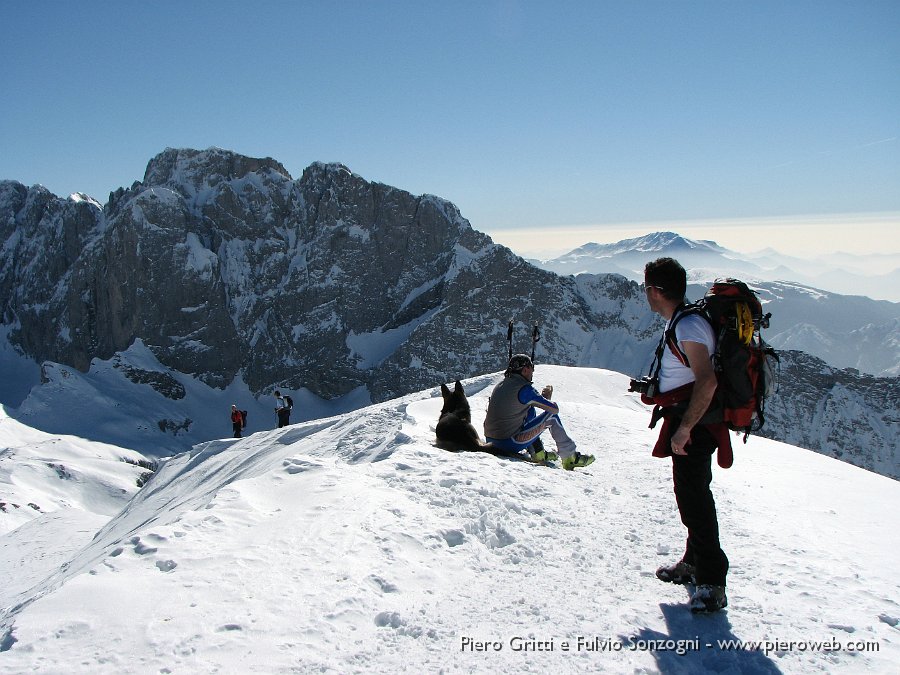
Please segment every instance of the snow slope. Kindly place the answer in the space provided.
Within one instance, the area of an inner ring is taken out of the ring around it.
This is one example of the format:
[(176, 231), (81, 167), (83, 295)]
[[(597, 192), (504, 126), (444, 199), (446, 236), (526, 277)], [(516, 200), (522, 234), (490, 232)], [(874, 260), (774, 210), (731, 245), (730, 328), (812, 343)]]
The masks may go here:
[(0, 536), (44, 515), (65, 509), (99, 516), (101, 524), (120, 511), (138, 490), (137, 481), (150, 467), (141, 467), (138, 463), (147, 458), (132, 450), (72, 436), (55, 436), (26, 426), (7, 416), (0, 406)]
[[(100, 438), (115, 445), (129, 447), (154, 458), (177, 453), (197, 442), (222, 435), (231, 435), (230, 404), (236, 404), (239, 409), (248, 411), (246, 434), (276, 426), (274, 397), (263, 395), (255, 397), (240, 375), (223, 390), (210, 387), (195, 377), (166, 369), (139, 338), (125, 351), (108, 360), (93, 359), (89, 371), (84, 373), (63, 364), (45, 362), (34, 376), (31, 393), (12, 414), (24, 424), (30, 423), (54, 434), (73, 434), (88, 438)], [(282, 388), (282, 393), (292, 396), (295, 405), (291, 420), (296, 423), (362, 407), (372, 401), (363, 387), (341, 398), (326, 402), (306, 389), (294, 390)], [(0, 368), (10, 367), (12, 373), (25, 370), (28, 360), (20, 355), (3, 353), (0, 334)], [(180, 392), (166, 396), (159, 383)], [(128, 371), (145, 378), (145, 383), (128, 378)], [(38, 374), (43, 381), (38, 385)]]
[[(687, 589), (656, 581), (655, 568), (680, 556), (684, 537), (671, 493), (670, 462), (649, 456), (648, 412), (627, 390), (627, 377), (603, 370), (538, 366), (535, 384), (553, 384), (571, 435), (599, 458), (593, 466), (573, 472), (481, 455), (446, 452), (431, 444), (441, 400), (436, 388), (341, 415), (233, 439), (213, 440), (166, 461), (150, 482), (80, 550), (63, 552), (65, 526), (9, 532), (0, 541), (30, 547), (30, 556), (0, 558), (2, 579), (30, 576), (44, 553), (60, 564), (33, 585), (4, 595), (0, 626), (0, 671), (57, 673), (188, 672), (462, 673), (581, 672), (894, 673), (900, 654), (900, 585), (894, 568), (900, 540), (896, 525), (900, 488), (897, 482), (806, 450), (755, 437), (737, 448), (734, 468), (714, 471), (724, 548), (731, 559), (728, 610), (713, 616), (692, 616), (686, 607)], [(465, 381), (479, 429), (490, 390), (499, 373)], [(768, 641), (765, 649), (737, 649), (729, 640)]]

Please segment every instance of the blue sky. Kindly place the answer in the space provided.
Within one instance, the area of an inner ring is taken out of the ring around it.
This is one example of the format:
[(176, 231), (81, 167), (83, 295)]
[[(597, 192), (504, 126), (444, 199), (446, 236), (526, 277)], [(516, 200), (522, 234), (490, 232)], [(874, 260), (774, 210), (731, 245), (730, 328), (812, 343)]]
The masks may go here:
[[(576, 231), (583, 242), (652, 223), (690, 232), (691, 225), (708, 224), (710, 237), (727, 243), (729, 232), (756, 219), (795, 224), (769, 229), (783, 234), (801, 222), (841, 222), (835, 232), (853, 235), (845, 242), (804, 235), (805, 242), (850, 250), (875, 232), (873, 221), (889, 233), (900, 221), (900, 5), (896, 0), (544, 2), (487, 1), (175, 2), (2, 1), (0, 41), (0, 178), (43, 184), (59, 196), (83, 191), (105, 202), (110, 191), (141, 179), (148, 160), (167, 147), (224, 147), (250, 156), (274, 156), (297, 178), (312, 161), (339, 161), (365, 178), (419, 193), (434, 193), (456, 203), (475, 228), (513, 241), (537, 230), (547, 248)], [(888, 248), (900, 249), (897, 234)]]

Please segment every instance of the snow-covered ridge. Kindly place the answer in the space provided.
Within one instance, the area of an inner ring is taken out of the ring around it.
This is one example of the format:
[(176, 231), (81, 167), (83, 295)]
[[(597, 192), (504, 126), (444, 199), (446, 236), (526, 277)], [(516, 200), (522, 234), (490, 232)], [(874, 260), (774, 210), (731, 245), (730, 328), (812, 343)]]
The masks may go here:
[[(420, 390), (435, 381), (469, 377), (503, 367), (507, 324), (513, 319), (517, 348), (529, 349), (531, 327), (540, 323), (539, 361), (611, 369), (633, 375), (645, 373), (661, 326), (637, 284), (613, 273), (577, 279), (538, 269), (473, 229), (451, 202), (365, 180), (340, 164), (313, 164), (295, 181), (274, 160), (245, 157), (216, 148), (204, 151), (169, 149), (150, 161), (144, 182), (114, 192), (100, 213), (95, 206), (11, 183), (0, 184), (0, 294), (7, 347), (0, 350), (3, 369), (24, 375), (17, 383), (0, 383), (0, 399), (16, 418), (54, 433), (73, 432), (163, 456), (220, 434), (232, 402), (251, 412), (251, 425), (270, 423), (269, 394), (277, 388), (306, 403), (296, 413), (309, 420), (331, 401), (357, 406)], [(824, 438), (841, 437), (841, 447), (827, 450), (868, 468), (887, 466), (887, 475), (898, 475), (896, 417), (898, 399), (888, 380), (869, 382), (862, 373), (893, 372), (899, 343), (880, 328), (898, 320), (893, 305), (816, 293), (790, 283), (758, 286), (773, 314), (771, 341), (814, 349), (810, 338), (864, 330), (865, 350), (841, 350), (841, 339), (832, 339), (825, 358), (859, 370), (806, 383), (784, 382), (779, 394), (805, 404), (782, 418), (771, 414), (767, 428), (784, 438), (799, 425), (819, 450)], [(709, 242), (692, 243), (670, 232), (639, 241), (630, 263), (639, 266), (667, 245), (720, 257)], [(160, 364), (151, 372), (130, 364), (129, 352), (139, 344)], [(827, 402), (845, 400), (847, 390), (862, 413), (849, 418)], [(61, 417), (47, 412), (64, 408), (76, 388), (78, 415)]]
[[(713, 483), (725, 549), (731, 561), (728, 610), (714, 616), (694, 617), (687, 611), (687, 590), (658, 582), (652, 571), (680, 555), (684, 533), (673, 504), (670, 461), (649, 456), (655, 433), (645, 428), (649, 411), (627, 392), (627, 378), (615, 372), (538, 365), (536, 384), (552, 383), (571, 435), (599, 459), (588, 468), (572, 472), (433, 447), (434, 428), (441, 402), (437, 387), (342, 415), (234, 439), (212, 440), (165, 462), (147, 486), (95, 534), (80, 534), (80, 550), (62, 548), (63, 516), (0, 537), (0, 573), (6, 578), (28, 576), (34, 583), (6, 595), (0, 619), (0, 670), (109, 674), (123, 671), (257, 672), (561, 672), (753, 672), (828, 673), (890, 672), (900, 656), (900, 592), (893, 556), (900, 543), (893, 519), (900, 504), (900, 483), (806, 451), (759, 437), (737, 447), (734, 467), (716, 471)], [(464, 382), (479, 429), (491, 387), (502, 375), (495, 373)], [(11, 554), (28, 546), (28, 558)]]

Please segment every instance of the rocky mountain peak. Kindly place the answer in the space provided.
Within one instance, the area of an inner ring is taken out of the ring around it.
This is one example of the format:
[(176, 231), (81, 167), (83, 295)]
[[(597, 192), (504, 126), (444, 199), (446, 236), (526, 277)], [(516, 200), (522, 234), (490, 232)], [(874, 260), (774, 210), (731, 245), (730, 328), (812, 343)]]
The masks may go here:
[(344, 164), (335, 162), (331, 163), (321, 162), (314, 162), (304, 170), (302, 180), (312, 180), (326, 176), (340, 174), (352, 175), (352, 171)]
[(148, 162), (143, 182), (146, 187), (160, 186), (173, 188), (189, 196), (194, 196), (202, 191), (214, 188), (221, 183), (242, 179), (253, 173), (273, 172), (290, 181), (292, 177), (282, 164), (271, 158), (251, 158), (231, 151), (214, 148), (203, 150), (168, 148)]

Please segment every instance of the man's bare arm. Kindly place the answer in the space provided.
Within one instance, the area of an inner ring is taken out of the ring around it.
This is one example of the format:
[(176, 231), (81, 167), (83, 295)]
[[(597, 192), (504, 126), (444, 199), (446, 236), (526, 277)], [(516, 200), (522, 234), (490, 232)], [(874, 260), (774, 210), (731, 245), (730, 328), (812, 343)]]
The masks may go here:
[(713, 398), (717, 386), (717, 382), (707, 347), (703, 343), (684, 341), (682, 345), (695, 378), (692, 395), (679, 427), (672, 437), (672, 450), (674, 454), (681, 455), (687, 454), (685, 447), (689, 442), (691, 430), (706, 412)]

